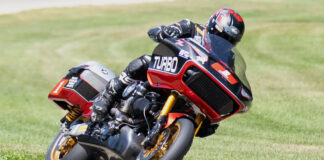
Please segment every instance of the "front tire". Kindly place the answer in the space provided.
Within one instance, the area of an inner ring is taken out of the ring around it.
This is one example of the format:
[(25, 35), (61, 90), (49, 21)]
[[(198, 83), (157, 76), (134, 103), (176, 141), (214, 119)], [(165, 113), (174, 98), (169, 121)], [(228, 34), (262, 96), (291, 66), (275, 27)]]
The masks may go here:
[(165, 160), (178, 160), (183, 159), (184, 156), (188, 151), (192, 143), (195, 129), (194, 125), (192, 121), (186, 118), (179, 118), (179, 119), (169, 127), (163, 131), (158, 135), (157, 136), (157, 143), (151, 148), (142, 149), (138, 157), (138, 159), (143, 160), (156, 160), (160, 159)]

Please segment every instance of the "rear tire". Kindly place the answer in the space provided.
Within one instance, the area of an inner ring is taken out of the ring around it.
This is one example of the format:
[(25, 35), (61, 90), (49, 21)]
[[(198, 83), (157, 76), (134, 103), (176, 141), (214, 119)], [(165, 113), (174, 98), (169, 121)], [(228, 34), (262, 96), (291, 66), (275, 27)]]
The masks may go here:
[[(168, 128), (161, 132), (162, 133), (156, 137), (158, 137), (157, 144), (151, 148), (143, 149), (142, 150), (138, 157), (141, 160), (155, 160), (159, 159), (166, 160), (179, 160), (183, 159), (183, 158), (188, 151), (192, 143), (195, 129), (194, 125), (192, 121), (186, 118), (180, 118)], [(163, 140), (158, 141), (160, 140), (161, 135)], [(169, 132), (169, 136), (167, 135), (168, 133), (166, 132)], [(167, 149), (162, 149), (165, 148)]]
[(68, 159), (69, 160), (73, 159), (80, 160), (87, 160), (88, 155), (87, 154), (86, 150), (79, 144), (76, 141), (76, 144), (72, 146), (74, 147), (62, 157), (58, 156), (61, 154), (58, 150), (59, 146), (59, 143), (63, 143), (61, 142), (64, 141), (64, 137), (62, 132), (60, 131), (56, 136), (49, 147), (46, 154), (45, 160), (64, 160)]

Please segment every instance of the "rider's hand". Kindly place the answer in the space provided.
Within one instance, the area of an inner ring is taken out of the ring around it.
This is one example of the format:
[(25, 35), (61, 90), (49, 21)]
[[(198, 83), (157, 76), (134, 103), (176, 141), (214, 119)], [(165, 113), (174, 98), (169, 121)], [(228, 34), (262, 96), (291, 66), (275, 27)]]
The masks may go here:
[(179, 27), (175, 25), (165, 26), (162, 25), (162, 26), (150, 29), (148, 32), (149, 37), (153, 40), (157, 42), (161, 42), (164, 38), (176, 38), (180, 36), (181, 35), (181, 31), (180, 27)]
[(171, 25), (166, 27), (165, 26), (162, 30), (164, 39), (165, 38), (176, 38), (180, 36), (181, 35), (181, 31), (179, 26), (175, 25)]
[(161, 27), (156, 27), (149, 30), (148, 33), (149, 37), (153, 40), (157, 42), (161, 42), (163, 39), (162, 30), (166, 27), (164, 26), (159, 26)]

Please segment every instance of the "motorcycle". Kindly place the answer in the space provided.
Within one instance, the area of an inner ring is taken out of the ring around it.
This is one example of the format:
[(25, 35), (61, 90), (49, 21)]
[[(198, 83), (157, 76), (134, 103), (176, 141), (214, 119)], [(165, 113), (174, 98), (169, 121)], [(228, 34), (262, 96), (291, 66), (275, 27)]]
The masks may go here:
[(61, 120), (61, 129), (48, 149), (45, 160), (73, 159), (84, 160), (88, 159), (109, 160), (120, 160), (124, 159), (131, 160), (149, 160), (162, 159), (167, 160), (182, 159), (188, 151), (195, 136), (204, 137), (214, 134), (220, 121), (230, 117), (237, 113), (245, 112), (250, 108), (253, 97), (249, 83), (245, 75), (246, 68), (244, 60), (240, 53), (227, 41), (215, 35), (207, 35), (204, 39), (204, 47), (195, 38), (168, 38), (159, 43), (154, 49), (147, 73), (147, 81), (136, 81), (127, 86), (122, 94), (122, 98), (116, 101), (103, 122), (94, 122), (90, 121), (91, 112), (90, 108), (98, 93), (104, 90), (105, 86), (115, 75), (111, 70), (97, 62), (92, 61), (84, 63), (70, 69), (66, 76), (53, 88), (48, 97), (57, 105), (68, 112)]

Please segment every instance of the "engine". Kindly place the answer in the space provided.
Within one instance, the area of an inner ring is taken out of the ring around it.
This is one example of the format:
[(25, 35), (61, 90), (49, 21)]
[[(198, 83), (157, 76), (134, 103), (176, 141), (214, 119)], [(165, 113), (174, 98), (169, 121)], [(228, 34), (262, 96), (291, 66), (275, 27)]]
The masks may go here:
[(137, 156), (142, 148), (141, 143), (145, 137), (149, 128), (153, 125), (152, 123), (159, 113), (154, 111), (162, 107), (158, 101), (160, 96), (158, 93), (149, 91), (149, 82), (133, 82), (123, 91), (122, 98), (115, 106), (111, 108), (109, 116), (105, 122), (95, 122), (90, 124), (86, 135), (79, 135), (79, 142), (82, 146), (91, 150), (94, 144), (96, 144), (95, 148), (102, 148), (104, 153), (103, 155), (109, 155), (111, 159), (122, 159), (126, 157), (129, 159), (136, 159)]
[(158, 116), (158, 112), (156, 112), (161, 106), (162, 103), (159, 103), (160, 94), (148, 90), (150, 87), (148, 82), (134, 82), (128, 86), (124, 91), (122, 95), (122, 99), (121, 99), (119, 104), (112, 108), (110, 111), (111, 120), (109, 122), (109, 131), (112, 133), (119, 130), (121, 125), (128, 125), (132, 127), (136, 132), (140, 132), (142, 129), (146, 130), (151, 124), (152, 120)]

